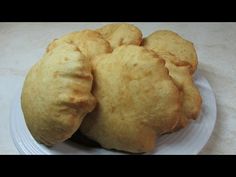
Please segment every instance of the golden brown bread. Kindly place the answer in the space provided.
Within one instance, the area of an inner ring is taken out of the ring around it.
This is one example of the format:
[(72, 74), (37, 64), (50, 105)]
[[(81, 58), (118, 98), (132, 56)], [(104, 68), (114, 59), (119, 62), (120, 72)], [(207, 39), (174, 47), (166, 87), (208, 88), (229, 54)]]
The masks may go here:
[(26, 123), (31, 133), (36, 140), (49, 146), (62, 142), (71, 137), (74, 132), (78, 129), (84, 117), (88, 112), (92, 111), (95, 106), (96, 101), (90, 92), (92, 85), (93, 77), (91, 73), (91, 67), (90, 60), (85, 57), (74, 45), (65, 43), (58, 46), (46, 53), (38, 63), (34, 65), (27, 75), (22, 92), (21, 99), (21, 103)]
[(94, 83), (92, 92), (98, 102), (97, 106), (92, 113), (88, 114), (82, 123), (80, 129), (83, 134), (99, 143), (104, 147), (110, 149), (116, 149), (131, 152), (146, 152), (154, 150), (157, 138), (161, 134), (171, 131), (176, 125), (178, 121), (180, 111), (179, 92), (168, 73), (168, 70), (164, 67), (165, 62), (154, 53), (142, 47), (131, 45), (124, 45), (117, 48), (110, 54), (100, 55), (93, 60), (93, 67)]
[(182, 119), (176, 128), (177, 129), (185, 127), (190, 119), (195, 119), (198, 117), (200, 110), (202, 102), (201, 96), (199, 91), (197, 87), (195, 85), (193, 81), (193, 79), (189, 69), (189, 65), (183, 65), (177, 66), (171, 62), (168, 61), (168, 58), (171, 58), (176, 57), (168, 53), (161, 53), (163, 54), (159, 54), (162, 58), (166, 60), (166, 65), (164, 65), (168, 68), (170, 76), (171, 76), (182, 94)]
[(198, 89), (195, 85), (193, 81), (192, 76), (197, 67), (198, 60), (197, 59), (197, 55), (193, 43), (184, 39), (176, 33), (171, 31), (165, 30), (161, 30), (153, 33), (147, 37), (143, 40), (142, 45), (146, 48), (155, 52), (160, 57), (164, 59), (166, 63), (165, 66), (168, 68), (170, 76), (172, 77), (180, 92), (181, 96), (181, 115), (178, 123), (175, 129), (176, 130), (183, 128), (188, 124), (190, 119), (195, 119), (198, 117), (200, 110), (202, 101), (200, 93)]
[(92, 58), (100, 54), (108, 53), (112, 52), (112, 49), (109, 43), (103, 38), (101, 34), (95, 31), (91, 30), (81, 30), (83, 31), (69, 33), (58, 39), (57, 39), (50, 43), (47, 49), (48, 52), (57, 46), (66, 42), (67, 43), (73, 44), (79, 48), (79, 49), (86, 57), (91, 58)]
[(124, 23), (122, 24), (109, 24), (102, 27), (96, 30), (97, 31), (103, 36), (103, 38), (107, 40), (110, 44), (113, 49), (122, 45), (127, 44), (125, 45), (131, 44), (136, 45), (140, 45), (142, 40), (142, 32), (135, 26), (131, 24)]
[(191, 66), (190, 69), (191, 75), (195, 72), (198, 63), (196, 51), (192, 42), (189, 41), (184, 39), (176, 33), (171, 31), (165, 30), (161, 30), (153, 33), (147, 37), (142, 41), (142, 46), (146, 47), (147, 48), (156, 52), (162, 51), (170, 53), (176, 57), (174, 61), (171, 61), (176, 64), (180, 63), (187, 63)]

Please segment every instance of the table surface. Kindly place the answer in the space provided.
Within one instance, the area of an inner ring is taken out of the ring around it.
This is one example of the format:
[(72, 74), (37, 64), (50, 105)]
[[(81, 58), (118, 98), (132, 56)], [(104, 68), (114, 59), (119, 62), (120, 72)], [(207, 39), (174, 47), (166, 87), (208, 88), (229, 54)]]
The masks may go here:
[[(202, 75), (207, 78), (215, 93), (217, 104), (217, 119), (214, 131), (207, 144), (199, 154), (236, 154), (236, 119), (235, 115), (236, 111), (236, 29), (236, 23), (132, 23), (142, 30), (144, 37), (156, 30), (164, 29), (168, 29), (176, 32), (185, 38), (193, 42), (196, 48), (199, 60), (198, 68)], [(108, 23), (0, 23), (0, 113), (0, 154), (19, 154), (12, 140), (9, 127), (10, 109), (17, 89), (21, 88), (26, 74), (31, 67), (43, 54), (48, 44), (51, 40), (59, 37), (69, 32), (76, 31), (89, 28), (93, 29)]]

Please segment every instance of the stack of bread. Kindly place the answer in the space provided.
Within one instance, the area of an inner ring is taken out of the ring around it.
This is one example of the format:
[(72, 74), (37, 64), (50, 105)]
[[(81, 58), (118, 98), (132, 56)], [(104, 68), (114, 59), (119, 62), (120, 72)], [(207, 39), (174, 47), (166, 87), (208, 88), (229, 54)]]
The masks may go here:
[(33, 66), (27, 75), (24, 84), (21, 97), (21, 104), (27, 126), (34, 138), (40, 143), (51, 146), (69, 139), (78, 129), (87, 137), (107, 149), (114, 149), (133, 153), (152, 152), (155, 148), (159, 137), (164, 134), (174, 132), (185, 127), (199, 115), (202, 100), (198, 89), (193, 82), (193, 75), (197, 68), (198, 61), (194, 45), (189, 41), (184, 39), (175, 32), (164, 30), (157, 31), (144, 38), (138, 28), (130, 24), (108, 24), (98, 29), (73, 32), (51, 42), (42, 58)]

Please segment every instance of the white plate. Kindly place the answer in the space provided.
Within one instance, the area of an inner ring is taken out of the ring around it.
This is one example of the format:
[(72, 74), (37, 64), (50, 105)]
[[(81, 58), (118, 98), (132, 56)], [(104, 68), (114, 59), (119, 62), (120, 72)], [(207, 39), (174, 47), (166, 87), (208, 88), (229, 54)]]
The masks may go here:
[[(207, 142), (214, 128), (215, 123), (216, 119), (216, 104), (215, 97), (213, 91), (208, 82), (198, 71), (194, 77), (195, 83), (199, 89), (203, 100), (202, 108), (199, 117), (196, 121), (192, 121), (187, 127), (175, 133), (164, 135), (158, 139), (157, 147), (153, 154), (198, 154)], [(51, 148), (49, 148), (41, 144), (37, 143), (31, 135), (25, 123), (23, 115), (21, 108), (20, 102), (21, 88), (19, 90), (12, 106), (10, 124), (12, 137), (14, 141), (16, 147), (21, 154), (90, 154), (88, 155), (97, 154), (126, 154), (116, 151), (112, 151), (106, 150), (102, 148), (96, 148), (84, 146), (70, 141), (66, 141)]]

